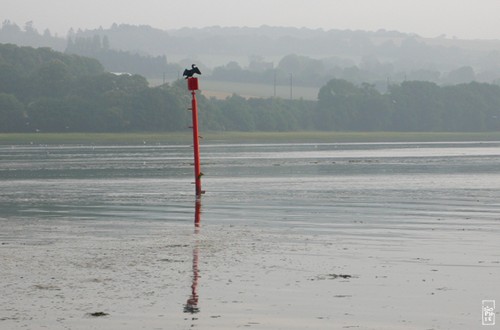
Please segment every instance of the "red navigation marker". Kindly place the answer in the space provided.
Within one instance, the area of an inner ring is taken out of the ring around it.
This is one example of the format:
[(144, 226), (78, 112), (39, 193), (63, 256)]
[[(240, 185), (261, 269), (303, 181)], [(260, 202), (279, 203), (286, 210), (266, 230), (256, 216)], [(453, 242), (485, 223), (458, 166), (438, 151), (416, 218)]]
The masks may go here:
[(201, 196), (204, 192), (201, 187), (201, 176), (204, 174), (201, 172), (200, 159), (199, 137), (198, 118), (198, 112), (196, 96), (196, 92), (199, 88), (198, 82), (198, 78), (193, 77), (189, 77), (187, 80), (188, 88), (191, 92), (192, 96), (192, 106), (190, 110), (192, 111), (192, 122), (193, 138), (194, 160), (195, 189), (197, 198)]

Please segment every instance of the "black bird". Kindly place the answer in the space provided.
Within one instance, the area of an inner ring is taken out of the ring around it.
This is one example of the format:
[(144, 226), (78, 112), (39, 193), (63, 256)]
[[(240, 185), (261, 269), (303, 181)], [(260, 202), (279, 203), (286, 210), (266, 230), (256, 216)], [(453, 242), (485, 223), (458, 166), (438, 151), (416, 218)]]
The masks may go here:
[(194, 64), (192, 64), (191, 69), (185, 69), (183, 73), (183, 76), (187, 77), (184, 79), (187, 79), (193, 76), (195, 73), (201, 75), (201, 72), (198, 67)]

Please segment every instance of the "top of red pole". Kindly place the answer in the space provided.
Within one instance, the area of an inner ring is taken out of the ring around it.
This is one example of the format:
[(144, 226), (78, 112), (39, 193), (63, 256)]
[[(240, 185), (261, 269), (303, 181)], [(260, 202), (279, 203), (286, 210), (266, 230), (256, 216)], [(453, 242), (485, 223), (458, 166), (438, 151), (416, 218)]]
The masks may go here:
[(195, 91), (199, 89), (198, 78), (194, 77), (187, 78), (188, 88), (190, 91)]

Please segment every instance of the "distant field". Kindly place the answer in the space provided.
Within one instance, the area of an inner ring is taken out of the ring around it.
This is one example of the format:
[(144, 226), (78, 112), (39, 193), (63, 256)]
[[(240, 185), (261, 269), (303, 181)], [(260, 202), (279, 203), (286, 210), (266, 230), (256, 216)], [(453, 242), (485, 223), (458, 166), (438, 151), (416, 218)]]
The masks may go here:
[[(259, 98), (267, 98), (275, 96), (274, 93), (274, 85), (270, 84), (243, 83), (209, 80), (200, 80), (200, 88), (206, 97), (225, 98), (233, 94), (237, 94), (243, 97), (248, 98), (252, 97)], [(290, 85), (276, 85), (276, 96), (285, 99), (290, 99), (290, 95), (294, 99), (315, 100), (317, 99), (319, 88), (315, 87), (292, 86), (292, 90), (290, 92)]]
[[(500, 132), (462, 133), (434, 132), (430, 133), (424, 132), (202, 132), (203, 137), (202, 144), (227, 143), (269, 143), (304, 142), (331, 143), (354, 142), (431, 142), (454, 141), (500, 141)], [(8, 133), (0, 134), (0, 145), (38, 145), (42, 144), (59, 145), (155, 145), (182, 144), (191, 144), (192, 135), (190, 131), (185, 132), (165, 133)]]
[(189, 143), (192, 136), (191, 132), (178, 132), (174, 133), (14, 133), (0, 134), (0, 145), (7, 145), (16, 144), (21, 145), (58, 144), (83, 145), (103, 145), (107, 144), (118, 145), (131, 145)]

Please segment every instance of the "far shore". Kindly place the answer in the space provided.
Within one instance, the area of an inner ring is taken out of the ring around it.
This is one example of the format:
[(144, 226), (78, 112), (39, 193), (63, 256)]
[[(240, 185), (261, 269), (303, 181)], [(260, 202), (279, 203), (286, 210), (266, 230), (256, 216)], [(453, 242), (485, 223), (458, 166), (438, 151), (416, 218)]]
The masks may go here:
[[(500, 132), (330, 132), (308, 131), (299, 131), (295, 132), (201, 132), (203, 138), (202, 143), (208, 144), (229, 143), (326, 143), (403, 142), (449, 142), (472, 141), (500, 141)], [(190, 144), (192, 140), (192, 132), (163, 132), (153, 133), (143, 132), (141, 133), (0, 133), (0, 145), (39, 145), (43, 144), (52, 145), (158, 145), (181, 144)]]

